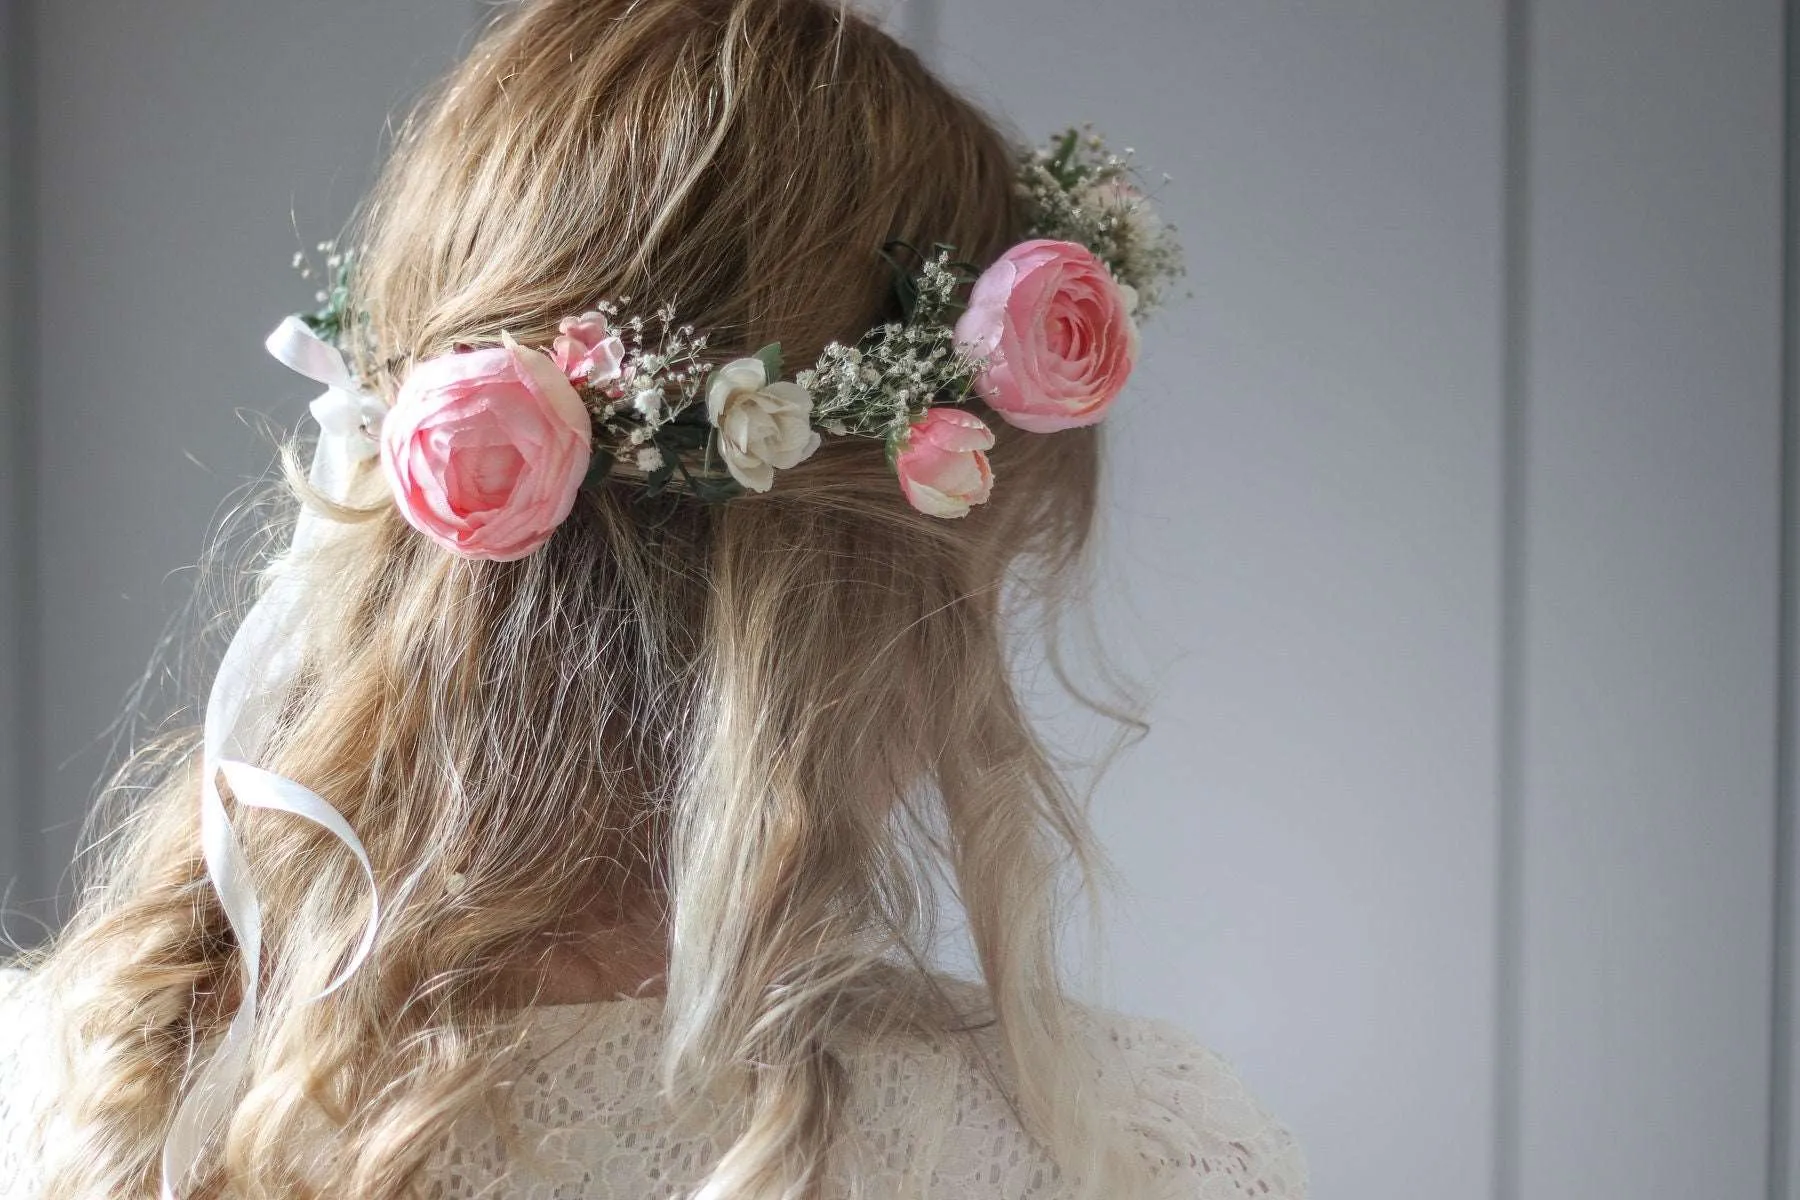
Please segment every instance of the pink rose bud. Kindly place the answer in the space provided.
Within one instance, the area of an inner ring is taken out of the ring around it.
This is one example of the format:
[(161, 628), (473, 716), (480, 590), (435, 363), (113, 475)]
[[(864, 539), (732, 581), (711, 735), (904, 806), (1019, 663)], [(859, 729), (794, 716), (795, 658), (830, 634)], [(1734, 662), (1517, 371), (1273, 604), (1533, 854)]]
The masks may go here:
[(508, 336), (503, 346), (446, 355), (421, 362), (410, 372), (382, 426), (381, 465), (402, 516), (415, 528), (451, 552), (468, 558), (508, 561), (524, 557), (542, 545), (571, 511), (591, 457), (591, 419), (577, 393), (547, 354), (519, 346)]
[(577, 317), (566, 318), (559, 323), (560, 335), (553, 341), (552, 354), (558, 367), (572, 382), (598, 385), (619, 378), (625, 350), (622, 341), (610, 332), (605, 316), (596, 310)]
[(1138, 337), (1130, 313), (1131, 299), (1093, 252), (1076, 243), (1033, 239), (1013, 247), (982, 274), (973, 286), (968, 307), (954, 328), (957, 341), (985, 363), (974, 384), (979, 395), (1009, 423), (1032, 432), (1049, 432), (1098, 423), (1122, 390), (1138, 355)]
[(967, 410), (943, 406), (930, 408), (923, 419), (911, 425), (899, 445), (893, 460), (903, 493), (911, 506), (928, 515), (946, 518), (963, 517), (972, 506), (986, 501), (991, 493), (992, 475), (985, 451), (994, 446), (994, 435), (987, 425)]

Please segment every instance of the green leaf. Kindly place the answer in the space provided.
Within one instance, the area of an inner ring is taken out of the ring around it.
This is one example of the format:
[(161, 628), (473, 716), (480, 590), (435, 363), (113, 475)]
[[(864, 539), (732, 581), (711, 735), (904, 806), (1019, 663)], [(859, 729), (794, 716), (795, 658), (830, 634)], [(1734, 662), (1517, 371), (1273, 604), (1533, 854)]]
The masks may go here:
[(767, 381), (772, 382), (782, 379), (783, 374), (783, 357), (780, 343), (776, 342), (765, 346), (755, 352), (754, 357), (764, 364)]
[(679, 456), (665, 452), (662, 465), (649, 473), (644, 494), (653, 497), (660, 495), (671, 480), (679, 464)]
[(743, 490), (734, 479), (726, 478), (722, 479), (703, 474), (698, 475), (692, 472), (683, 460), (679, 465), (682, 476), (697, 498), (708, 503), (726, 500), (740, 494)]
[(674, 467), (693, 494), (703, 501), (710, 502), (728, 498), (739, 493), (740, 489), (732, 478), (719, 479), (712, 477), (709, 472), (696, 473), (690, 466), (686, 456), (665, 458), (665, 463)]
[(590, 466), (583, 480), (583, 486), (592, 486), (603, 482), (610, 474), (615, 464), (615, 459), (611, 452), (606, 450), (599, 450), (594, 453), (590, 462)]
[(727, 479), (721, 480), (702, 476), (694, 479), (696, 495), (704, 501), (711, 502), (720, 502), (742, 494), (743, 489), (735, 480)]
[(888, 263), (893, 273), (893, 290), (905, 321), (912, 324), (917, 312), (919, 294), (916, 273), (912, 268), (903, 265), (891, 251), (897, 247), (907, 250), (920, 259), (925, 258), (916, 248), (901, 239), (885, 244), (879, 252), (884, 261)]
[(885, 448), (886, 458), (890, 468), (897, 469), (897, 460), (900, 452), (904, 449), (910, 435), (911, 424), (900, 423), (893, 426), (889, 431), (885, 439)]

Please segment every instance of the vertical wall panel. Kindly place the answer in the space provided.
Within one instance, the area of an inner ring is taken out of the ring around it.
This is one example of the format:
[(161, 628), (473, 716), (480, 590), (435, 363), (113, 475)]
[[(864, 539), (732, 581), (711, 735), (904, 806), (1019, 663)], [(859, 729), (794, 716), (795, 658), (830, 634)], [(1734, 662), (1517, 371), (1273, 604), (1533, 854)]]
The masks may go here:
[(1777, 850), (1774, 1018), (1773, 1023), (1769, 1200), (1800, 1200), (1800, 1045), (1796, 1044), (1800, 990), (1800, 2), (1785, 0), (1784, 15), (1783, 202), (1781, 216), (1783, 243), (1782, 314), (1782, 504), (1781, 623), (1778, 665), (1779, 738), (1777, 794)]
[(1779, 406), (1781, 7), (1777, 0), (1533, 0), (1530, 60), (1526, 491), (1523, 753), (1524, 913), (1521, 1195), (1535, 1200), (1762, 1196), (1768, 1127)]
[(1157, 685), (1152, 734), (1105, 781), (1096, 812), (1131, 892), (1111, 926), (1118, 1005), (1175, 1018), (1231, 1056), (1309, 1147), (1319, 1195), (1343, 1200), (1480, 1195), (1491, 1171), (1501, 258), (1502, 16), (1498, 3), (1389, 0), (1281, 4), (984, 0), (943, 5), (939, 61), (1031, 136), (1089, 119), (1174, 180), (1158, 190), (1188, 244), (1193, 295), (1146, 329), (1141, 375), (1111, 422), (1107, 629)]

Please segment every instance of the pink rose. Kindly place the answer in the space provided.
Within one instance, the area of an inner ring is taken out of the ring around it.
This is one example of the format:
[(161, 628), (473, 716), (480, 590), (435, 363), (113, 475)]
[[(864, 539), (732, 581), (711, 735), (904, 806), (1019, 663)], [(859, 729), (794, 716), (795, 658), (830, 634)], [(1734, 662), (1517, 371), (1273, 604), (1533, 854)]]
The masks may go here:
[(1008, 423), (1033, 432), (1048, 432), (1098, 423), (1121, 391), (1136, 361), (1138, 341), (1127, 295), (1100, 260), (1078, 243), (1034, 239), (1011, 248), (974, 283), (968, 307), (954, 328), (957, 341), (986, 363), (976, 379), (976, 390)]
[(580, 398), (549, 356), (506, 339), (503, 346), (451, 354), (421, 362), (410, 372), (382, 426), (380, 462), (401, 513), (412, 526), (448, 550), (465, 557), (502, 561), (521, 559), (543, 544), (570, 512), (590, 462), (591, 420)]
[(579, 383), (601, 384), (615, 379), (620, 375), (624, 349), (622, 341), (610, 331), (603, 313), (591, 311), (578, 317), (565, 318), (559, 325), (560, 335), (554, 340), (552, 351), (556, 364), (571, 381)]
[(965, 410), (942, 406), (930, 408), (923, 419), (911, 425), (896, 453), (894, 463), (905, 499), (915, 508), (928, 515), (947, 518), (961, 517), (989, 498), (993, 477), (985, 452), (994, 445), (994, 434), (979, 418)]

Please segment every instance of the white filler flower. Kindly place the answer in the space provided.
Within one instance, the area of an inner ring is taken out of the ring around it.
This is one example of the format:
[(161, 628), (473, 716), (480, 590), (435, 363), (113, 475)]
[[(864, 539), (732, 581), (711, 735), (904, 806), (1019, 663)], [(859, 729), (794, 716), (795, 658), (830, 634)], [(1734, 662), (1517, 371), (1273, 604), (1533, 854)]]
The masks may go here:
[(717, 430), (721, 454), (732, 477), (749, 491), (764, 492), (772, 487), (774, 469), (789, 469), (812, 455), (820, 444), (820, 434), (811, 427), (812, 396), (796, 383), (783, 381), (769, 382), (766, 364), (757, 358), (740, 358), (715, 370), (707, 388), (707, 417)]

